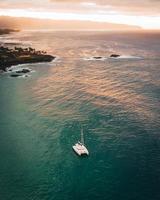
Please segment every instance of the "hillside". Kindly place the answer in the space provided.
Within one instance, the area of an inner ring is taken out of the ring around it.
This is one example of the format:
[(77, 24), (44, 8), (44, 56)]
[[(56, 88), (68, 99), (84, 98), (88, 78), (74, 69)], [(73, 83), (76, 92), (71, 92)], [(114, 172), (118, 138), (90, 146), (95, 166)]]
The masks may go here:
[(120, 24), (104, 23), (97, 22), (83, 21), (76, 21), (72, 20), (68, 21), (56, 20), (38, 19), (28, 18), (23, 18), (9, 17), (1, 16), (0, 19), (0, 26), (4, 28), (8, 28), (25, 29), (48, 29), (69, 30), (94, 30), (140, 30), (141, 28), (136, 26), (132, 26)]

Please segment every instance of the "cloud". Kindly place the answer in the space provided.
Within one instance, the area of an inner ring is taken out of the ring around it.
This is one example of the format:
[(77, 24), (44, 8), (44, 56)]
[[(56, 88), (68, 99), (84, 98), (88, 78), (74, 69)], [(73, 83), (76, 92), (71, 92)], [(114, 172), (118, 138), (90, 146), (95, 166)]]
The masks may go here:
[(78, 20), (85, 20), (97, 22), (106, 22), (136, 25), (146, 28), (160, 28), (160, 0), (0, 0), (0, 15), (9, 16), (17, 16), (21, 17), (26, 16), (33, 16), (39, 18), (56, 19), (56, 18), (65, 20), (69, 19)]
[(144, 13), (154, 15), (158, 15), (160, 12), (160, 1), (158, 0), (50, 0), (50, 2), (55, 3), (61, 3), (59, 4), (66, 3), (75, 3), (73, 4), (82, 3), (95, 3), (97, 6), (101, 6), (102, 8), (106, 6), (109, 6), (113, 8), (111, 9), (115, 9), (118, 11), (132, 13), (137, 13), (139, 14)]
[(148, 15), (160, 15), (160, 0), (0, 0), (0, 8), (23, 8), (32, 9), (30, 8), (37, 9), (45, 9), (54, 10), (56, 9), (60, 11), (61, 10), (68, 12), (72, 11), (77, 12), (92, 12), (90, 11), (97, 12), (103, 12), (112, 11), (121, 12), (129, 14)]

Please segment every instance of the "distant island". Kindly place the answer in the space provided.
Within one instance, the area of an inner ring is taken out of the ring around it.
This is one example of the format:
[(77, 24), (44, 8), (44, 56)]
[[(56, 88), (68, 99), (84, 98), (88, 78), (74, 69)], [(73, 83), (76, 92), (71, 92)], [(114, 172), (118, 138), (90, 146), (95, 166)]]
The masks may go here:
[(0, 35), (8, 34), (14, 32), (19, 32), (19, 30), (17, 29), (9, 29), (3, 28), (5, 29), (0, 29)]
[(46, 52), (42, 51), (37, 51), (34, 49), (30, 47), (26, 48), (16, 47), (13, 48), (15, 49), (7, 48), (9, 47), (0, 46), (0, 70), (2, 71), (6, 71), (6, 69), (14, 65), (21, 64), (29, 63), (46, 62), (51, 62), (56, 57), (49, 55), (47, 55)]

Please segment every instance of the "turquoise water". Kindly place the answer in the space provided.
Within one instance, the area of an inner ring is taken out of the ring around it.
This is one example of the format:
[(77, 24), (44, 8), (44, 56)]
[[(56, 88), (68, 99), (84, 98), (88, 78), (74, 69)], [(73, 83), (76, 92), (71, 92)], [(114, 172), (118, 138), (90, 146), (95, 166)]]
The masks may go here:
[[(160, 182), (160, 80), (159, 56), (160, 52), (160, 35), (148, 33), (113, 33), (79, 32), (21, 32), (1, 38), (1, 42), (15, 41), (24, 46), (31, 45), (39, 49), (46, 50), (59, 58), (51, 63), (32, 64), (24, 65), (34, 71), (29, 78), (11, 78), (9, 73), (0, 76), (0, 199), (7, 200), (70, 200), (74, 199), (93, 200), (101, 199), (108, 200), (160, 200), (159, 186)], [(85, 142), (90, 152), (90, 157), (79, 158), (72, 150), (72, 146), (80, 137), (81, 125), (84, 130)], [(87, 59), (93, 56), (108, 56), (115, 52), (125, 55), (125, 59), (111, 59), (97, 60)]]

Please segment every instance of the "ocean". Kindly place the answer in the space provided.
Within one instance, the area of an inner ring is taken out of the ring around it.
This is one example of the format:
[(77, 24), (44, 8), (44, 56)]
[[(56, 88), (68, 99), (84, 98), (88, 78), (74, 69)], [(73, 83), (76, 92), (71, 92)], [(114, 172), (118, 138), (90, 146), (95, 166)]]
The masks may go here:
[[(22, 77), (16, 78), (10, 77), (10, 72), (0, 75), (0, 185), (0, 200), (7, 200), (115, 200), (160, 200), (160, 194), (160, 67), (160, 33), (145, 32), (112, 32), (70, 31), (66, 32), (56, 31), (23, 31), (0, 37), (0, 43), (10, 46), (34, 47), (39, 50), (44, 50), (57, 57), (53, 62), (47, 63), (28, 64), (15, 66), (15, 68), (29, 67), (32, 71), (29, 77)], [(80, 138), (80, 133), (83, 126), (85, 143), (90, 153), (89, 157), (79, 157), (73, 152), (72, 147)], [(123, 55), (118, 58), (109, 58), (112, 53)], [(94, 59), (98, 55), (102, 59)]]

